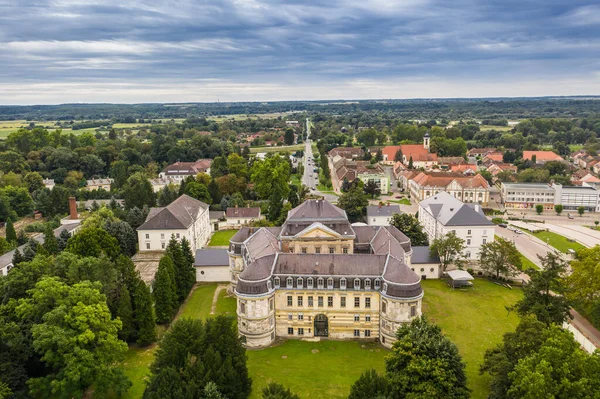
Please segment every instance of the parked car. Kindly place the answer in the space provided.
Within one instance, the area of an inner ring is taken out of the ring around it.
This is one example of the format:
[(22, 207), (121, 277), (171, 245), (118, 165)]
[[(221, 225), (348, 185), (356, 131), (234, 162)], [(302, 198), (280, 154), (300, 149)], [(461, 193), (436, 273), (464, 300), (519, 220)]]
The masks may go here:
[(497, 226), (504, 228), (507, 228), (507, 225), (502, 223)]
[(569, 219), (574, 219), (574, 216), (572, 214), (568, 213), (567, 215)]

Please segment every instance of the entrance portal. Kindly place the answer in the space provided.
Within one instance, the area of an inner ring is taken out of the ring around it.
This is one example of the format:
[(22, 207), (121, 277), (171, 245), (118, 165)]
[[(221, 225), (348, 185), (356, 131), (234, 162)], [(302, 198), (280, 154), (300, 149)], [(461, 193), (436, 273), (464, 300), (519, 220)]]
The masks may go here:
[(323, 314), (319, 314), (315, 316), (314, 323), (314, 328), (315, 336), (318, 337), (328, 337), (328, 317)]

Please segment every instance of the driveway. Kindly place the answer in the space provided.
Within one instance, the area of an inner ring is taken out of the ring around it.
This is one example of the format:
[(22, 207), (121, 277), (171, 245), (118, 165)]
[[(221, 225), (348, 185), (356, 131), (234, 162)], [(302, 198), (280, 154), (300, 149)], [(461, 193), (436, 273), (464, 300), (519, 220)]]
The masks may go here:
[(541, 263), (538, 256), (545, 257), (549, 251), (554, 251), (556, 250), (536, 237), (526, 233), (518, 234), (505, 228), (496, 226), (495, 233), (498, 236), (506, 240), (514, 242), (518, 250), (527, 258), (541, 268)]
[(600, 231), (596, 231), (591, 229), (587, 227), (576, 225), (558, 225), (547, 223), (542, 226), (545, 227), (550, 231), (572, 239), (588, 247), (592, 247), (596, 245), (600, 244)]

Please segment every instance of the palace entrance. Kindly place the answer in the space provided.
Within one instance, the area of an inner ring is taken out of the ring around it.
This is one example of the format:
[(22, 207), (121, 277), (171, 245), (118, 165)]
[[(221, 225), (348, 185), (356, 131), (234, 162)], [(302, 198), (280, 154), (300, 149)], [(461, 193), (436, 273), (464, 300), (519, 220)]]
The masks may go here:
[(315, 316), (314, 321), (314, 333), (315, 337), (328, 337), (328, 317), (323, 314), (319, 314)]

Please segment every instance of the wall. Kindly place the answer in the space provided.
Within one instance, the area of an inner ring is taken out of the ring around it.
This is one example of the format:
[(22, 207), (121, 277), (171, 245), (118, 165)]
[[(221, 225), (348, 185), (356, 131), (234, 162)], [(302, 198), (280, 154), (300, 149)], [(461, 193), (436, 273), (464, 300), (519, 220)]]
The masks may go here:
[(390, 224), (391, 216), (377, 216), (373, 217), (369, 217), (366, 223), (370, 226), (389, 226)]
[(196, 272), (196, 282), (230, 282), (231, 278), (231, 272), (228, 264), (223, 266), (195, 266)]
[[(410, 267), (412, 271), (413, 271), (418, 275), (422, 277), (423, 275), (427, 279), (438, 279), (440, 275), (440, 264), (412, 264)], [(420, 270), (423, 269), (423, 271)]]
[(563, 323), (563, 328), (573, 333), (575, 341), (577, 341), (582, 347), (586, 351), (591, 354), (598, 348), (584, 335), (574, 326), (567, 322)]
[[(164, 251), (173, 233), (177, 239), (177, 234), (179, 234), (179, 239), (185, 237), (192, 243), (190, 230), (170, 230), (167, 229), (163, 230), (138, 230), (138, 235), (139, 249), (141, 252), (146, 251)], [(151, 244), (149, 249), (146, 244)], [(164, 242), (165, 248), (161, 247)], [(149, 238), (145, 238), (148, 234)]]

